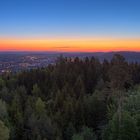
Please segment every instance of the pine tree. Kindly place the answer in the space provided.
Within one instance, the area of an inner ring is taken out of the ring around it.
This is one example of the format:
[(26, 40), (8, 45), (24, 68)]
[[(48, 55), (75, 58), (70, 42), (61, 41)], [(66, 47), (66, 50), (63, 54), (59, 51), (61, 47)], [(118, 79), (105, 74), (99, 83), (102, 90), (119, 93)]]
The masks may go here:
[(10, 136), (10, 131), (0, 119), (0, 140), (9, 140)]
[(124, 112), (123, 111), (121, 118), (122, 118), (121, 121), (121, 125), (120, 125), (118, 113), (115, 114), (113, 118), (109, 123), (109, 124), (106, 128), (103, 135), (103, 140), (139, 140), (137, 139), (138, 137), (138, 133), (136, 123), (134, 119), (128, 114), (130, 113)]

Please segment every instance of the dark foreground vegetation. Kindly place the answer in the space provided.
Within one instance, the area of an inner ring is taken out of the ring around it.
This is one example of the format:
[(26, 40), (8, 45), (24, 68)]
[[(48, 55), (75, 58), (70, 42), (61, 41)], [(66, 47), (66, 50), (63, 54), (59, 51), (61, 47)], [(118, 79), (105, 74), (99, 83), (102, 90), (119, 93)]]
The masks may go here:
[(51, 65), (46, 68), (34, 70), (28, 72), (24, 72), (13, 75), (3, 75), (0, 79), (0, 140), (140, 140), (140, 64), (134, 63), (127, 63), (123, 57), (119, 55), (115, 55), (109, 63), (106, 59), (102, 64), (94, 57), (81, 60), (78, 58), (73, 59), (60, 57), (56, 65)]

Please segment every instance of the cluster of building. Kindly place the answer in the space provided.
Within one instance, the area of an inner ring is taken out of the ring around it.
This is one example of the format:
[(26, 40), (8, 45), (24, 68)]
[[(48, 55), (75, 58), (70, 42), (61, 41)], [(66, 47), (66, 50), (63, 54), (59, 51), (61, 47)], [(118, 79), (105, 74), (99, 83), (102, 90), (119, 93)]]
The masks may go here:
[(30, 55), (29, 54), (23, 55), (23, 54), (21, 55), (11, 55), (13, 56), (9, 55), (2, 55), (0, 58), (0, 74), (6, 73), (17, 72), (24, 70), (28, 70), (42, 67), (46, 67), (47, 65), (55, 63), (56, 59), (55, 55), (54, 57), (49, 57), (46, 55), (32, 55), (34, 54)]

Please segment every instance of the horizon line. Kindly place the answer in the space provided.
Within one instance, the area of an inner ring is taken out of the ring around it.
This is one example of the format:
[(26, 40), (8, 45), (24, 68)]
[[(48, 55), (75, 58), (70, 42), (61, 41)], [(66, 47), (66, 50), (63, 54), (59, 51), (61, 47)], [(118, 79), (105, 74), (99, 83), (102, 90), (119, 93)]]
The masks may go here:
[(130, 53), (128, 52), (133, 53), (140, 53), (140, 51), (131, 51), (127, 50), (121, 51), (90, 51), (92, 52), (86, 51), (23, 51), (25, 50), (21, 51), (17, 51), (13, 50), (15, 51), (7, 50), (9, 51), (0, 51), (0, 53)]

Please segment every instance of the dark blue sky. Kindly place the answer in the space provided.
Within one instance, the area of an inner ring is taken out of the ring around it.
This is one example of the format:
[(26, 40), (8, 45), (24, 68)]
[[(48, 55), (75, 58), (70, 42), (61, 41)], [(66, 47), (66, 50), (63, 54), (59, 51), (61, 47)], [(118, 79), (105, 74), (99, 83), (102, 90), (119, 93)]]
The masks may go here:
[(49, 37), (79, 36), (108, 37), (125, 37), (140, 38), (140, 0), (0, 0), (0, 36), (3, 37), (42, 37), (51, 36)]

